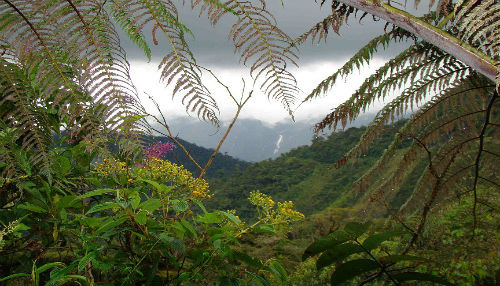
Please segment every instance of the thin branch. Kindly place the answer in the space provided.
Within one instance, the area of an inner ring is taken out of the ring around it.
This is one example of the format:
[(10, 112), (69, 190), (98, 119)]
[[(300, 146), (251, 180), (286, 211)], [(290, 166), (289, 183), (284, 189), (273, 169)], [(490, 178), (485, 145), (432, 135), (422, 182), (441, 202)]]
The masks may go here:
[[(447, 177), (447, 178), (442, 184), (442, 185), (446, 185), (448, 181), (457, 175), (470, 168), (474, 166), (472, 163), (471, 165), (469, 165), (460, 169), (451, 175)], [(459, 195), (459, 193), (456, 194)]]
[(479, 149), (474, 163), (475, 167), (474, 173), (473, 192), (474, 200), (472, 214), (473, 212), (473, 224), (472, 235), (471, 240), (473, 240), (475, 235), (475, 230), (477, 226), (477, 185), (479, 177), (479, 169), (480, 161), (484, 146), (484, 137), (487, 127), (489, 123), (493, 105), (498, 96), (497, 90), (494, 90), (493, 94), (490, 100), (486, 109), (485, 120), (479, 135)]
[[(250, 91), (248, 97), (242, 102), (240, 101), (239, 103), (235, 101), (237, 105), (237, 110), (233, 118), (224, 135), (220, 141), (217, 147), (204, 167), (201, 172), (199, 178), (203, 178), (207, 170), (210, 166), (215, 157), (219, 151), (223, 143), (226, 139), (231, 130), (235, 123), (243, 107), (248, 101), (252, 95), (253, 91), (254, 90)], [(231, 93), (230, 94), (234, 101), (234, 98)]]
[(439, 175), (433, 165), (432, 158), (432, 153), (424, 143), (416, 137), (410, 134), (406, 136), (409, 136), (414, 139), (427, 153), (429, 162), (428, 167), (430, 173), (434, 176), (435, 180), (433, 188), (431, 193), (427, 201), (425, 202), (421, 217), (420, 218), (420, 222), (410, 241), (407, 246), (403, 252), (405, 254), (408, 252), (422, 232), (426, 222), (427, 216), (431, 208), (434, 203), (441, 188), (442, 184), (442, 180), (445, 175), (449, 169), (456, 156), (460, 151), (462, 145), (457, 146), (447, 164), (441, 173)]
[(487, 182), (498, 187), (500, 187), (500, 184), (497, 183), (491, 180), (481, 176), (478, 177), (478, 178)]
[(382, 273), (386, 274), (388, 277), (394, 284), (395, 285), (399, 286), (400, 284), (396, 279), (392, 277), (392, 275), (388, 272), (386, 268), (387, 266), (382, 263), (374, 256), (373, 255), (365, 246), (356, 239), (353, 239), (354, 242), (363, 249), (363, 251), (369, 255), (371, 259), (375, 261), (379, 266), (381, 270), (379, 271)]
[(389, 207), (386, 202), (380, 199), (375, 199), (374, 197), (374, 200), (378, 202), (384, 206), (388, 214), (406, 229), (410, 232), (412, 233), (416, 233), (417, 232), (410, 227), (402, 220), (400, 216), (394, 213)]
[(176, 145), (180, 147), (192, 163), (200, 170), (202, 170), (202, 168), (196, 160), (192, 157), (190, 153), (185, 147), (185, 146), (178, 141), (171, 131), (171, 130), (161, 109), (159, 105), (153, 97), (149, 95), (149, 99), (152, 101), (160, 115), (162, 119), (162, 121), (161, 121), (155, 116), (151, 114), (147, 114), (150, 116), (158, 123), (166, 129), (168, 134), (166, 134), (152, 127), (151, 128), (162, 135), (169, 137)]
[(497, 157), (500, 157), (500, 154), (492, 152), (492, 151), (487, 150), (483, 149), (483, 153), (484, 152)]

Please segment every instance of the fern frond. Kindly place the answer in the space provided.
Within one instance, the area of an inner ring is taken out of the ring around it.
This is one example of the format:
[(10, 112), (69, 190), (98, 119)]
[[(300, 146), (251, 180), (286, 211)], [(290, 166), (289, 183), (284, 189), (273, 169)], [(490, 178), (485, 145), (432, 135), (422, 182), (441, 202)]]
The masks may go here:
[(441, 66), (442, 62), (450, 58), (438, 50), (431, 47), (426, 44), (419, 43), (410, 47), (406, 50), (377, 70), (375, 74), (366, 79), (356, 92), (346, 101), (334, 109), (334, 111), (326, 116), (322, 121), (315, 126), (315, 131), (318, 132), (326, 128), (331, 128), (336, 129), (339, 123), (343, 126), (354, 119), (371, 104), (380, 97), (385, 97), (391, 90), (391, 88), (400, 87), (409, 81), (412, 82), (416, 76), (428, 69)]
[(455, 5), (454, 14), (455, 12), (455, 25), (458, 29), (460, 38), (465, 41), (477, 47), (497, 61), (496, 65), (497, 69), (497, 93), (500, 88), (500, 6), (500, 2), (493, 0), (459, 0)]
[(250, 71), (251, 75), (257, 80), (263, 77), (260, 87), (268, 97), (280, 101), (285, 108), (291, 113), (291, 108), (298, 93), (298, 89), (296, 81), (293, 75), (286, 70), (287, 62), (296, 65), (295, 61), (297, 57), (295, 53), (288, 49), (292, 39), (276, 26), (273, 15), (267, 11), (261, 1), (259, 1), (260, 6), (255, 5), (250, 1), (229, 0), (220, 5), (208, 0), (192, 0), (192, 6), (195, 7), (202, 4), (202, 11), (207, 11), (209, 18), (214, 26), (225, 15), (232, 15), (235, 13), (238, 17), (237, 21), (232, 27), (229, 36), (232, 40), (235, 46), (236, 51), (240, 53), (240, 59), (245, 65), (251, 60)]
[(385, 50), (391, 41), (396, 41), (411, 37), (411, 35), (404, 33), (397, 28), (396, 28), (391, 31), (383, 34), (371, 40), (364, 46), (340, 68), (333, 74), (324, 80), (314, 89), (311, 92), (303, 101), (304, 102), (326, 94), (333, 86), (339, 78), (344, 78), (351, 74), (356, 70), (359, 70), (364, 64), (369, 64), (374, 55), (382, 45)]
[(168, 0), (140, 0), (132, 1), (116, 0), (111, 3), (113, 10), (122, 13), (126, 13), (128, 19), (133, 19), (129, 24), (131, 30), (133, 26), (139, 34), (147, 24), (154, 25), (151, 31), (154, 43), (158, 44), (156, 33), (160, 32), (168, 41), (171, 51), (164, 56), (158, 67), (161, 71), (161, 80), (168, 85), (174, 85), (173, 96), (178, 95), (182, 97), (182, 102), (186, 107), (186, 111), (195, 113), (202, 119), (218, 125), (219, 123), (217, 116), (218, 111), (218, 107), (210, 92), (204, 85), (201, 80), (201, 71), (198, 67), (190, 50), (184, 38), (185, 32), (190, 33), (189, 29), (182, 24), (178, 20), (177, 10), (174, 4)]
[[(440, 150), (432, 153), (433, 168), (438, 172), (442, 172), (446, 156), (456, 153), (453, 164), (446, 167), (450, 169), (443, 176), (454, 172), (472, 160), (465, 151), (457, 152), (460, 148), (466, 147), (470, 150), (474, 150), (473, 146), (478, 140), (477, 122), (481, 122), (484, 112), (485, 97), (494, 86), (488, 79), (473, 72), (468, 75), (456, 75), (453, 83), (446, 87), (420, 108), (404, 126), (397, 130), (393, 141), (373, 167), (358, 180), (352, 188), (357, 189), (365, 189), (380, 177), (399, 149), (400, 143), (406, 138), (418, 138), (418, 142), (414, 140), (411, 146), (406, 148), (394, 172), (391, 173), (389, 178), (385, 178), (380, 186), (372, 189), (371, 193), (366, 195), (372, 198), (390, 200), (394, 192), (389, 190), (397, 190), (399, 185), (410, 172), (413, 165), (425, 155), (422, 143), (428, 148), (439, 146)], [(383, 122), (391, 112), (401, 104), (401, 100), (407, 92), (419, 91), (418, 87), (422, 88), (421, 92), (425, 93), (426, 79), (432, 82), (432, 74), (428, 77), (421, 79), (411, 86), (392, 102), (384, 107), (367, 130), (364, 137), (385, 128)], [(422, 173), (420, 181), (416, 186), (412, 201), (422, 202), (423, 198), (422, 193), (429, 189), (428, 181), (432, 181), (434, 177), (427, 169), (426, 173)], [(455, 180), (448, 180), (444, 176), (443, 183), (440, 187), (443, 191), (452, 190), (453, 183), (464, 186)], [(359, 150), (363, 144), (363, 140), (350, 152), (353, 153)], [(345, 164), (347, 158), (343, 158), (337, 164)], [(494, 139), (493, 132), (487, 135)]]
[(30, 159), (32, 165), (40, 165), (46, 168), (51, 165), (48, 149), (51, 139), (51, 133), (49, 121), (47, 114), (37, 100), (37, 95), (29, 93), (37, 91), (30, 88), (31, 82), (26, 76), (25, 72), (15, 64), (2, 60), (0, 62), (0, 95), (1, 93), (0, 104), (2, 105), (1, 116), (2, 121), (8, 124), (10, 128), (13, 128), (22, 134), (21, 143), (21, 148), (28, 150), (37, 150)]
[(112, 13), (113, 19), (119, 24), (122, 29), (127, 35), (131, 41), (135, 43), (138, 47), (142, 49), (149, 61), (151, 60), (151, 50), (142, 32), (134, 23), (133, 18), (129, 16), (133, 13), (126, 7), (121, 5), (119, 10), (117, 8), (120, 3), (116, 3), (116, 1), (112, 1), (115, 5), (110, 5), (110, 9)]
[[(371, 144), (384, 129), (384, 125), (394, 121), (395, 118), (404, 114), (415, 107), (427, 97), (429, 93), (436, 93), (462, 82), (467, 73), (469, 68), (460, 64), (456, 65), (450, 64), (445, 62), (439, 69), (427, 75), (407, 88), (397, 97), (389, 103), (384, 106), (378, 113), (363, 135), (358, 143), (337, 163), (337, 168), (346, 163), (349, 159), (357, 157), (365, 152)], [(455, 61), (451, 57), (450, 60)], [(449, 82), (453, 80), (455, 82)]]
[(339, 34), (339, 30), (343, 23), (344, 19), (342, 15), (333, 14), (328, 16), (321, 21), (317, 23), (309, 30), (298, 37), (293, 41), (293, 45), (298, 45), (302, 44), (307, 41), (308, 38), (310, 38), (312, 44), (316, 40), (317, 44), (322, 40), (326, 41), (330, 28), (334, 33)]

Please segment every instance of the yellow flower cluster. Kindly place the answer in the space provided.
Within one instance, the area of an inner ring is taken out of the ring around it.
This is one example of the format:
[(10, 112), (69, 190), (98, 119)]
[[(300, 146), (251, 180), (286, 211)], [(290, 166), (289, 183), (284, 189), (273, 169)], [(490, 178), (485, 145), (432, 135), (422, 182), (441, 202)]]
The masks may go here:
[(281, 221), (285, 221), (290, 222), (302, 220), (304, 218), (304, 214), (301, 213), (297, 211), (293, 210), (293, 206), (294, 206), (292, 201), (282, 202), (278, 202), (276, 217)]
[(177, 165), (171, 162), (154, 157), (145, 161), (143, 166), (134, 169), (134, 173), (138, 176), (142, 178), (155, 181), (161, 183), (168, 183), (175, 187), (176, 190), (185, 190), (189, 191), (192, 198), (201, 199), (210, 198), (208, 183), (203, 179), (197, 178), (193, 178), (191, 173), (182, 166)]
[(274, 207), (275, 203), (269, 195), (263, 194), (259, 191), (257, 190), (251, 192), (249, 198), (250, 202), (254, 205), (263, 209), (264, 211), (265, 212), (270, 210)]
[(130, 168), (127, 168), (126, 163), (114, 159), (110, 160), (105, 158), (101, 163), (96, 163), (95, 166), (95, 170), (94, 172), (101, 176), (105, 177), (111, 175), (123, 175), (127, 174), (130, 170)]
[(301, 220), (305, 217), (303, 214), (293, 209), (294, 205), (292, 201), (278, 202), (275, 208), (275, 203), (269, 195), (262, 194), (260, 191), (254, 191), (250, 193), (249, 199), (252, 204), (256, 206), (259, 212), (259, 218), (263, 220), (264, 222), (274, 224), (288, 224), (292, 222)]

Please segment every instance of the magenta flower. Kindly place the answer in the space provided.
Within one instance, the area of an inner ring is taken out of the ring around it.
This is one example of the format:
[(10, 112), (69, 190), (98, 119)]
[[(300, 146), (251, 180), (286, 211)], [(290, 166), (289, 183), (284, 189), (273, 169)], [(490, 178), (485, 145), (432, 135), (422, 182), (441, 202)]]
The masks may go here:
[(168, 152), (175, 148), (176, 146), (175, 144), (168, 142), (164, 142), (166, 143), (158, 142), (160, 143), (153, 144), (148, 147), (144, 149), (144, 156), (143, 156), (145, 160), (148, 160), (154, 157), (159, 158), (160, 158)]

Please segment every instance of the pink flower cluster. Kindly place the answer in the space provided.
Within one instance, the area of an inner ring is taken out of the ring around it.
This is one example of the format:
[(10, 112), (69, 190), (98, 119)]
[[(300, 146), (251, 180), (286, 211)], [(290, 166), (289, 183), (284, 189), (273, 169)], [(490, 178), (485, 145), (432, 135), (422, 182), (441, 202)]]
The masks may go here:
[(144, 156), (143, 156), (145, 160), (148, 160), (154, 157), (159, 158), (160, 158), (168, 152), (175, 148), (176, 146), (175, 144), (168, 142), (164, 142), (166, 143), (158, 142), (160, 143), (153, 144), (148, 147), (144, 149)]

